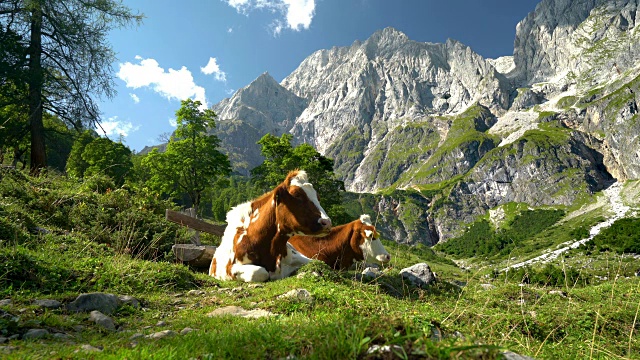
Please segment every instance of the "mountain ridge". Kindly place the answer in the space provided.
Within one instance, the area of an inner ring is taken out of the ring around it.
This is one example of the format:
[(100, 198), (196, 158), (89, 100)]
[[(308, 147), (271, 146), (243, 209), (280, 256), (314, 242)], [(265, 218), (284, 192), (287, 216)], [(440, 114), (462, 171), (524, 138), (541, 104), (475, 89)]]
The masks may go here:
[[(366, 40), (314, 52), (278, 84), (267, 73), (212, 108), (219, 114), (217, 132), (237, 167), (244, 173), (261, 162), (257, 140), (265, 133), (293, 133), (295, 143), (308, 143), (335, 161), (335, 171), (351, 192), (366, 193), (413, 188), (429, 195), (415, 214), (422, 221), (428, 221), (431, 235), (420, 235), (418, 222), (400, 222), (402, 233), (386, 226), (387, 235), (399, 242), (434, 244), (460, 233), (466, 225), (491, 209), (512, 202), (524, 202), (536, 206), (568, 206), (605, 188), (614, 178), (621, 181), (640, 178), (640, 125), (638, 119), (639, 66), (632, 60), (640, 56), (640, 35), (635, 24), (640, 7), (639, 0), (544, 0), (516, 26), (513, 56), (487, 60), (465, 45), (451, 38), (444, 43), (421, 43), (390, 27), (375, 32)], [(377, 212), (383, 214), (385, 204), (395, 203), (399, 213), (412, 196), (404, 194), (389, 203), (380, 194)]]

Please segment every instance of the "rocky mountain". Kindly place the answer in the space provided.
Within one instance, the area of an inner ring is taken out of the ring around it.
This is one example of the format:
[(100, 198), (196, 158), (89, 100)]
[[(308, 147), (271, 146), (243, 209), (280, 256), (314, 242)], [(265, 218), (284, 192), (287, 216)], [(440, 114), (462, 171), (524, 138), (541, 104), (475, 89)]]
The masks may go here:
[(361, 212), (377, 212), (382, 234), (399, 242), (433, 244), (458, 234), (468, 223), (501, 205), (517, 202), (537, 206), (568, 206), (607, 187), (611, 182), (640, 178), (640, 124), (638, 112), (640, 76), (640, 32), (640, 0), (544, 0), (516, 27), (513, 56), (488, 60), (454, 39), (442, 44), (416, 42), (391, 27), (378, 31), (365, 41), (313, 53), (279, 84), (266, 73), (213, 108), (219, 116), (217, 130), (238, 169), (245, 172), (261, 162), (256, 141), (266, 133), (292, 132), (295, 141), (310, 143), (326, 156), (334, 159), (336, 173), (345, 181), (348, 190), (359, 194), (376, 193), (374, 202), (362, 202)]
[(265, 72), (247, 86), (239, 90), (230, 98), (225, 99), (212, 107), (218, 117), (216, 132), (222, 141), (222, 146), (227, 152), (236, 170), (247, 175), (249, 170), (261, 164), (262, 160), (259, 147), (256, 143), (263, 135), (270, 133), (279, 136), (291, 129), (296, 120), (308, 105), (308, 100), (296, 95), (282, 86), (266, 72)]

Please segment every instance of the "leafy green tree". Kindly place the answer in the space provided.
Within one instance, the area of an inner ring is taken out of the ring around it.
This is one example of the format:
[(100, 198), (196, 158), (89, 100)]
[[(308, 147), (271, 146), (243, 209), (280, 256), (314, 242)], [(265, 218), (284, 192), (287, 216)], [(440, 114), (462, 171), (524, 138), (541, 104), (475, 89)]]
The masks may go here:
[(204, 194), (214, 185), (219, 178), (228, 175), (231, 171), (231, 166), (227, 156), (218, 150), (221, 141), (216, 136), (207, 134), (207, 130), (215, 127), (215, 113), (209, 109), (200, 110), (201, 102), (189, 99), (182, 101), (182, 106), (176, 113), (177, 128), (167, 145), (166, 150), (162, 153), (155, 149), (142, 159), (141, 163), (148, 176), (146, 183), (153, 190), (176, 198), (185, 194), (189, 199), (193, 207), (198, 211)]
[(303, 144), (293, 147), (291, 143), (293, 135), (285, 133), (280, 138), (268, 133), (257, 142), (262, 146), (261, 152), (265, 159), (261, 165), (251, 170), (251, 175), (254, 182), (265, 191), (282, 182), (289, 171), (297, 169), (305, 170), (309, 174), (309, 179), (318, 193), (321, 204), (336, 224), (348, 222), (349, 218), (342, 206), (342, 194), (345, 190), (343, 182), (339, 180), (333, 171), (333, 160), (325, 157), (309, 144)]
[(30, 164), (32, 172), (36, 173), (47, 165), (43, 113), (48, 112), (56, 115), (70, 126), (75, 128), (92, 127), (99, 122), (99, 111), (93, 95), (111, 97), (115, 94), (112, 70), (115, 54), (106, 40), (111, 29), (141, 22), (143, 16), (132, 12), (117, 0), (8, 0), (0, 2), (0, 28), (7, 34), (4, 38), (5, 52), (16, 58), (8, 64), (24, 64), (25, 76), (20, 79), (27, 84), (26, 98), (21, 101), (28, 104), (27, 123), (30, 136)]
[(66, 171), (68, 175), (77, 178), (82, 178), (86, 170), (89, 166), (87, 162), (83, 159), (82, 155), (87, 145), (93, 141), (96, 135), (92, 134), (90, 130), (86, 130), (79, 135), (75, 140), (68, 158), (66, 166)]
[(107, 138), (99, 137), (87, 145), (82, 155), (83, 159), (89, 166), (84, 172), (84, 176), (86, 177), (98, 174), (104, 174), (111, 177), (116, 183), (116, 185), (122, 185), (125, 181), (133, 166), (131, 158), (132, 154), (131, 150), (123, 144), (119, 142), (115, 142)]
[(70, 176), (77, 177), (87, 177), (99, 174), (103, 174), (112, 178), (116, 185), (122, 185), (125, 181), (133, 168), (132, 155), (131, 150), (121, 143), (113, 141), (107, 138), (97, 137), (89, 131), (85, 131), (75, 142), (72, 148), (67, 164), (67, 172)]

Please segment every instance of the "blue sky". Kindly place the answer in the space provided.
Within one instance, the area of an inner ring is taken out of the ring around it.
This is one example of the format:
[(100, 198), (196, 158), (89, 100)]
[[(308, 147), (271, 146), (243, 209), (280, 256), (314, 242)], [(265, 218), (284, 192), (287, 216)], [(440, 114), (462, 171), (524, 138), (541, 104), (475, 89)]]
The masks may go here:
[(466, 44), (484, 57), (493, 58), (512, 54), (516, 24), (532, 11), (540, 0), (181, 0), (122, 0), (125, 5), (146, 15), (142, 25), (112, 31), (109, 40), (118, 57), (113, 65), (117, 94), (115, 98), (101, 100), (102, 126), (108, 137), (116, 140), (122, 136), (123, 142), (134, 151), (140, 151), (146, 146), (160, 143), (159, 137), (175, 130), (175, 112), (180, 106), (180, 99), (190, 98), (200, 100), (210, 106), (231, 95), (237, 90), (247, 85), (264, 72), (268, 72), (279, 82), (316, 50), (350, 45), (356, 40), (365, 40), (376, 31), (391, 26), (403, 32), (413, 41), (442, 43), (451, 38)]

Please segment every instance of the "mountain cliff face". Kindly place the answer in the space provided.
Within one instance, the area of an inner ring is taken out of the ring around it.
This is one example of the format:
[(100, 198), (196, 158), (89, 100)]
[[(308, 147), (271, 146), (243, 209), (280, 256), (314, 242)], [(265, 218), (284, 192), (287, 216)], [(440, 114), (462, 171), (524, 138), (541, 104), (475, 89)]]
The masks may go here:
[(216, 133), (222, 141), (222, 146), (227, 152), (236, 170), (247, 175), (250, 169), (254, 168), (262, 163), (259, 146), (255, 143), (263, 136), (268, 133), (279, 136), (290, 129), (308, 104), (307, 100), (297, 96), (279, 84), (268, 73), (264, 73), (246, 87), (239, 90), (230, 98), (225, 99), (212, 107), (218, 117)]
[(470, 222), (498, 206), (515, 201), (533, 206), (568, 206), (604, 188), (614, 181), (640, 178), (640, 122), (638, 112), (640, 76), (640, 32), (639, 28), (640, 0), (544, 0), (516, 28), (514, 55), (496, 59), (485, 59), (454, 39), (441, 44), (415, 42), (391, 27), (377, 32), (365, 41), (313, 53), (279, 84), (266, 74), (213, 108), (219, 116), (217, 131), (237, 168), (244, 172), (261, 162), (256, 141), (266, 133), (291, 132), (297, 142), (307, 142), (335, 161), (335, 171), (344, 181), (349, 191), (360, 193), (381, 192), (357, 211), (378, 213), (378, 225), (383, 235), (400, 242), (433, 244), (456, 235)]

